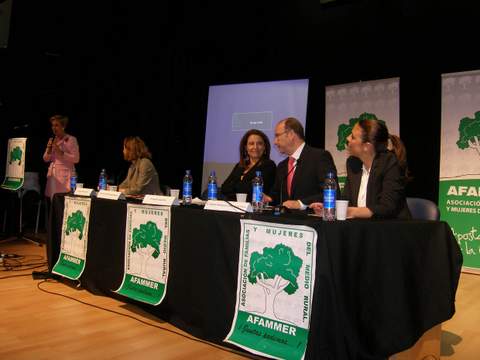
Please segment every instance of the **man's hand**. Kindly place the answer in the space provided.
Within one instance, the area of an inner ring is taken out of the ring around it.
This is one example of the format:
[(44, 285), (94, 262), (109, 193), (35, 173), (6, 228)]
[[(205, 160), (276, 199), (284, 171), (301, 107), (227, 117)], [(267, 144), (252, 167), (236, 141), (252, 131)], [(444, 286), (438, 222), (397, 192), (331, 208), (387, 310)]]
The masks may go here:
[(283, 206), (289, 209), (300, 209), (301, 207), (300, 202), (297, 200), (288, 200), (284, 202), (283, 201)]

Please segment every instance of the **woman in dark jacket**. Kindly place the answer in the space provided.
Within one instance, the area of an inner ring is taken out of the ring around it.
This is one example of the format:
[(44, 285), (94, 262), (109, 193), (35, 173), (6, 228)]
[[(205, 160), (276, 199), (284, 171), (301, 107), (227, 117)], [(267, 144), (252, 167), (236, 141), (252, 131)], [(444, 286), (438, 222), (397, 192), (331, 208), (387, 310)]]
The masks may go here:
[(268, 137), (262, 131), (255, 129), (251, 129), (245, 133), (240, 142), (239, 149), (240, 161), (237, 163), (228, 177), (221, 186), (221, 193), (229, 200), (235, 200), (235, 193), (247, 193), (247, 201), (251, 201), (252, 191), (252, 181), (255, 176), (256, 171), (261, 171), (264, 184), (264, 193), (268, 193), (273, 185), (275, 177), (276, 165), (270, 158), (270, 151), (271, 147)]
[[(360, 121), (353, 127), (352, 132), (348, 139), (348, 151), (352, 156), (347, 159), (347, 180), (342, 194), (344, 199), (349, 201), (347, 216), (353, 218), (399, 218), (406, 219), (411, 218), (406, 201), (405, 192), (405, 171), (401, 169), (397, 157), (387, 149), (389, 135), (385, 124), (376, 120), (366, 119)], [(321, 204), (317, 203), (310, 205), (316, 212), (320, 212)]]

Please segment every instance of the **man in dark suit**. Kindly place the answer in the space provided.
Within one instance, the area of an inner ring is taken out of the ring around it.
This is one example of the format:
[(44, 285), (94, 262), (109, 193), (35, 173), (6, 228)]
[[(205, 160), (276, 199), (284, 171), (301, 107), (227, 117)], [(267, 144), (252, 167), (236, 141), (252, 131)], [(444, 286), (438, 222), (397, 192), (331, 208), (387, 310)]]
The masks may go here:
[(311, 147), (305, 144), (304, 130), (302, 124), (295, 118), (290, 117), (280, 121), (275, 128), (275, 139), (274, 143), (280, 152), (288, 156), (287, 158), (278, 164), (275, 182), (270, 196), (265, 195), (265, 201), (272, 201), (276, 203), (283, 203), (282, 205), (290, 209), (306, 209), (310, 203), (323, 201), (323, 191), (322, 187), (325, 179), (328, 172), (332, 172), (336, 175), (336, 168), (332, 156), (328, 151)]

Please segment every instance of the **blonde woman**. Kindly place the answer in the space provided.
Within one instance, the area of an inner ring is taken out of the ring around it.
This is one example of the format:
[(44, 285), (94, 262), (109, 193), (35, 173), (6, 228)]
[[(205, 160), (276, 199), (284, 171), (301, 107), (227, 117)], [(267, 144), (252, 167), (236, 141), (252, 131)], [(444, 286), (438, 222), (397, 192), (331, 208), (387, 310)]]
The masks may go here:
[(52, 198), (55, 193), (64, 193), (70, 191), (70, 178), (72, 173), (75, 169), (75, 164), (79, 162), (80, 157), (77, 139), (73, 136), (66, 133), (65, 130), (68, 124), (68, 117), (60, 115), (53, 115), (50, 120), (52, 131), (54, 136), (50, 138), (43, 156), (44, 161), (50, 163), (47, 174), (47, 182), (45, 192), (46, 197)]
[(143, 195), (147, 194), (162, 195), (159, 182), (158, 174), (151, 160), (151, 154), (143, 140), (136, 136), (133, 136), (124, 138), (123, 149), (124, 160), (131, 162), (126, 179), (119, 185), (119, 190), (126, 195)]

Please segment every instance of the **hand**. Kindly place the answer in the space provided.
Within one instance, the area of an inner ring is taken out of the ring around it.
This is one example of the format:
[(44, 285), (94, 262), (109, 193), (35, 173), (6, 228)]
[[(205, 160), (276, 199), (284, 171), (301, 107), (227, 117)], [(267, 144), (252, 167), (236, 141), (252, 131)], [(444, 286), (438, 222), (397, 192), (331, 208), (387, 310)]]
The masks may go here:
[(263, 194), (263, 202), (266, 203), (272, 202), (274, 200), (271, 197), (265, 194)]
[(53, 146), (52, 144), (53, 150), (57, 156), (63, 156), (64, 154), (64, 153), (60, 148), (56, 142), (53, 142)]
[(47, 144), (47, 152), (50, 153), (52, 152), (53, 138), (50, 138)]
[(310, 203), (309, 207), (314, 210), (315, 214), (320, 215), (324, 214), (323, 213), (323, 203), (320, 202)]
[(300, 204), (298, 200), (288, 200), (283, 203), (283, 206), (289, 209), (300, 209)]

